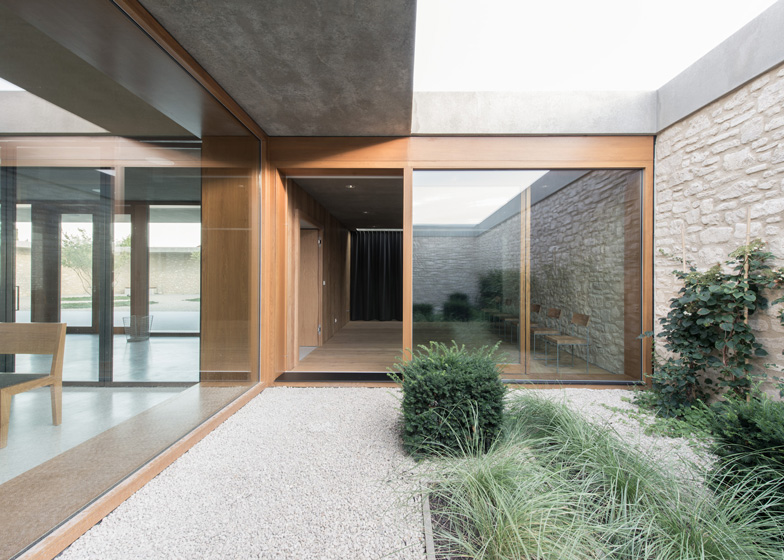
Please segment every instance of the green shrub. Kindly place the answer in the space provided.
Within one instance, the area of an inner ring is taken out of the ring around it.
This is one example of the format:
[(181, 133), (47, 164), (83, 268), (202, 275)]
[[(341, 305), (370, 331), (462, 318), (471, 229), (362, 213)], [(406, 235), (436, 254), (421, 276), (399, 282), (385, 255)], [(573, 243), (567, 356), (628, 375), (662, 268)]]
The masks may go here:
[(496, 348), (483, 347), (476, 350), (467, 350), (453, 341), (451, 346), (441, 343), (431, 342), (429, 347), (422, 345), (414, 352), (411, 361), (397, 363), (390, 377), (402, 384), (404, 425), (402, 438), (405, 449), (413, 455), (432, 454), (446, 454), (463, 451), (478, 440), (480, 447), (489, 446), (501, 429), (503, 414), (503, 399), (506, 389), (500, 378), (500, 371), (494, 358)]
[(461, 293), (452, 293), (443, 306), (443, 310), (444, 320), (449, 321), (460, 321), (465, 322), (471, 319), (472, 306), (469, 303), (467, 294)]
[(778, 401), (763, 396), (749, 400), (735, 399), (717, 403), (712, 406), (714, 413), (711, 417), (711, 427), (716, 443), (713, 451), (720, 459), (720, 463), (729, 463), (737, 470), (754, 470), (758, 467), (765, 466), (779, 470), (784, 476), (784, 402)]
[(413, 304), (413, 319), (415, 322), (424, 321), (434, 321), (434, 309), (432, 304), (421, 303), (419, 304)]

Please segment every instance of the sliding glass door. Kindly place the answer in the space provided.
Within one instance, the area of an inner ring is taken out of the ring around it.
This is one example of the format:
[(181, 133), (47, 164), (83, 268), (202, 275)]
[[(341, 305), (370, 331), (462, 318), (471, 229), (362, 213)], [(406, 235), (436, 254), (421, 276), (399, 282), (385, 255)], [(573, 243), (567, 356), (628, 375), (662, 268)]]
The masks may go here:
[[(191, 168), (159, 170), (144, 168), (23, 167), (4, 169), (2, 242), (4, 267), (0, 269), (3, 291), (2, 322), (66, 322), (67, 330), (64, 382), (101, 383), (146, 383), (195, 382), (199, 381), (201, 246), (201, 170)], [(3, 357), (2, 368), (8, 371), (31, 371), (40, 366), (31, 356)]]

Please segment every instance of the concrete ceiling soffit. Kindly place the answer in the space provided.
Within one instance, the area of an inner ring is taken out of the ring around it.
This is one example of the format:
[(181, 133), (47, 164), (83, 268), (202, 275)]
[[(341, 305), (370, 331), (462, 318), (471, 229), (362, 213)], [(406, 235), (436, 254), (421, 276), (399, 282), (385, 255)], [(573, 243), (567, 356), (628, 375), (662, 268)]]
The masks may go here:
[[(297, 184), (319, 203), (334, 217), (349, 229), (377, 228), (382, 229), (398, 229), (403, 227), (403, 178), (334, 177), (294, 178)], [(349, 184), (353, 188), (346, 188)]]
[(197, 0), (189, 2), (178, 0), (142, 0), (143, 5), (218, 82), (270, 136), (404, 136), (410, 134), (416, 5), (415, 0), (237, 0), (219, 3)]
[[(101, 131), (126, 136), (156, 135), (189, 136), (189, 132), (146, 103), (25, 20), (19, 17), (10, 10), (0, 7), (0, 74), (4, 78), (30, 93), (15, 96), (21, 105), (19, 115), (35, 119), (31, 122), (21, 123), (15, 128), (30, 127), (24, 132), (88, 132), (90, 127), (76, 125), (81, 118), (95, 126), (93, 133)], [(50, 105), (47, 112), (39, 111), (47, 102), (59, 108), (61, 113), (74, 115), (65, 130), (52, 130), (53, 123), (38, 122), (55, 114)]]
[(4, 0), (0, 10), (0, 42), (5, 56), (0, 57), (0, 75), (30, 92), (107, 130), (114, 135), (190, 137), (247, 135), (247, 131), (202, 87), (113, 3), (105, 0)]

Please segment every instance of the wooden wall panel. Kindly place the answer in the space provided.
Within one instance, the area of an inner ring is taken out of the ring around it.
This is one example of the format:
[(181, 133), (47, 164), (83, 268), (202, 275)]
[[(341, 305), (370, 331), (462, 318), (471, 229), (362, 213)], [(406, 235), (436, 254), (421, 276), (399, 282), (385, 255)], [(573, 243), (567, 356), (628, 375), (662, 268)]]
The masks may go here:
[(252, 381), (256, 377), (254, 369), (259, 339), (253, 339), (255, 316), (252, 302), (257, 301), (254, 266), (258, 264), (257, 253), (253, 254), (253, 235), (256, 230), (251, 211), (257, 184), (259, 145), (257, 139), (220, 137), (203, 139), (203, 155), (205, 159), (224, 162), (225, 167), (210, 167), (202, 170), (202, 269), (201, 354), (200, 381)]
[(321, 301), (320, 247), (319, 246), (320, 230), (312, 229), (300, 229), (298, 282), (294, 282), (298, 286), (297, 293), (297, 314), (298, 346), (320, 346), (320, 338), (318, 329), (321, 319), (320, 307)]
[(349, 305), (347, 285), (349, 281), (347, 270), (349, 231), (293, 181), (289, 179), (286, 184), (287, 195), (286, 234), (287, 263), (285, 268), (287, 276), (286, 286), (287, 320), (286, 369), (291, 369), (297, 364), (299, 343), (295, 340), (296, 324), (297, 266), (299, 258), (299, 220), (301, 216), (323, 229), (322, 246), (322, 271), (323, 279), (326, 283), (322, 291), (322, 344), (328, 340), (349, 321)]

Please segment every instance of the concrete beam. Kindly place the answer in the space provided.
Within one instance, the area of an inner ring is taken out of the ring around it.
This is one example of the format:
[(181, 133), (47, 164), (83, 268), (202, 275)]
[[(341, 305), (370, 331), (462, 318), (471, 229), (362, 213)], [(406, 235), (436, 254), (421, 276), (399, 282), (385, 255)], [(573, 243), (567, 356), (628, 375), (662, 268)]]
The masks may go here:
[(784, 61), (784, 0), (780, 0), (658, 90), (657, 110), (658, 114), (656, 133), (661, 131)]
[(411, 134), (429, 135), (556, 134), (650, 134), (656, 131), (656, 92), (414, 92)]

